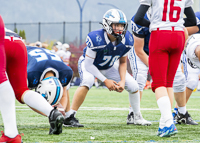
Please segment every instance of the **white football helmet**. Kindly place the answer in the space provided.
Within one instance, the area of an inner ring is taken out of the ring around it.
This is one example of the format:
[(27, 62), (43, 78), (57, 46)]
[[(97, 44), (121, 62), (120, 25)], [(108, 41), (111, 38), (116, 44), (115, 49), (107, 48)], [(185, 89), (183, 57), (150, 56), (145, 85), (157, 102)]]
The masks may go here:
[(36, 92), (37, 92), (43, 96), (51, 105), (53, 105), (57, 104), (60, 100), (63, 94), (63, 88), (58, 78), (54, 77), (49, 77), (44, 79), (43, 79), (38, 86), (37, 85)]
[[(120, 39), (124, 38), (125, 35), (127, 30), (128, 25), (127, 20), (125, 15), (121, 10), (117, 9), (111, 9), (109, 10), (104, 14), (103, 19), (103, 23), (102, 23), (104, 30), (106, 30), (107, 33), (112, 35), (117, 38), (120, 37), (122, 38)], [(112, 26), (112, 23), (117, 23), (124, 24), (124, 29), (122, 33), (122, 34), (119, 35), (119, 34), (114, 33)]]
[(62, 48), (62, 43), (59, 41), (56, 42), (52, 45), (54, 46), (59, 50), (63, 49)]
[(67, 51), (65, 50), (70, 48), (69, 44), (66, 43), (62, 45), (62, 50)]

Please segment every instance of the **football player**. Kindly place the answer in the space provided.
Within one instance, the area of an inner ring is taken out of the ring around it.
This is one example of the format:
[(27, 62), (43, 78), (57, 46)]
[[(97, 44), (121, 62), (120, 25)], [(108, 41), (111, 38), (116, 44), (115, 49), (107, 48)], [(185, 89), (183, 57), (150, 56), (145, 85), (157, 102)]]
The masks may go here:
[(55, 99), (52, 101), (52, 105), (53, 105), (58, 101), (58, 97), (59, 95), (58, 91), (62, 91), (60, 90), (55, 90), (57, 86), (54, 83), (55, 88), (54, 90), (54, 87), (50, 88), (52, 84), (52, 82), (46, 82), (44, 83), (41, 81), (46, 80), (50, 80), (52, 79), (48, 77), (55, 77), (53, 78), (56, 82), (57, 83), (61, 83), (63, 88), (63, 92), (62, 98), (61, 98), (60, 102), (65, 111), (67, 111), (67, 104), (69, 104), (69, 98), (67, 92), (67, 86), (71, 80), (73, 73), (72, 69), (63, 62), (59, 56), (46, 49), (35, 47), (27, 46), (28, 58), (27, 72), (28, 76), (28, 87), (31, 89), (35, 89), (46, 98), (55, 95)]
[(69, 66), (71, 53), (69, 50), (70, 48), (69, 44), (65, 43), (62, 45), (62, 49), (65, 51), (66, 55), (67, 56), (63, 57), (63, 62), (67, 65)]
[[(17, 100), (21, 103), (23, 104), (25, 103), (26, 104), (33, 109), (34, 109), (45, 114), (49, 119), (50, 125), (50, 129), (49, 134), (60, 134), (62, 131), (62, 126), (64, 118), (62, 114), (55, 108), (52, 107), (40, 94), (28, 89), (27, 82), (27, 62), (28, 64), (27, 50), (25, 45), (19, 35), (15, 33), (10, 30), (6, 29), (5, 44), (6, 59), (7, 65), (7, 73), (11, 84), (14, 90), (15, 95)], [(43, 59), (43, 56), (40, 58)]]
[(189, 39), (187, 42), (187, 43), (185, 51), (187, 56), (190, 61), (190, 63), (191, 65), (196, 67), (196, 68), (200, 69), (200, 35), (198, 32), (197, 34), (193, 34)]
[[(196, 18), (192, 8), (193, 1), (191, 0), (178, 1), (170, 0), (158, 0), (160, 1), (152, 0), (140, 0), (141, 4), (135, 16), (134, 20), (136, 24), (143, 26), (150, 27), (151, 35), (149, 46), (149, 70), (153, 80), (152, 87), (153, 92), (155, 92), (157, 103), (161, 113), (161, 117), (159, 125), (158, 133), (157, 135), (161, 137), (167, 137), (176, 134), (177, 130), (173, 122), (173, 118), (171, 112), (171, 105), (169, 97), (173, 97), (173, 91), (172, 87), (174, 78), (180, 61), (181, 54), (184, 48), (185, 40), (184, 26), (196, 26)], [(152, 6), (151, 13), (151, 17), (150, 21), (146, 20), (144, 17), (146, 13), (150, 6)], [(186, 16), (185, 22), (184, 24), (183, 16), (184, 12)], [(169, 4), (171, 6), (168, 8)]]
[(1, 92), (0, 99), (0, 109), (4, 125), (4, 132), (1, 137), (0, 140), (0, 142), (12, 142), (21, 143), (21, 137), (18, 133), (16, 121), (15, 102), (15, 96), (13, 90), (6, 74), (6, 57), (4, 43), (5, 31), (4, 27), (4, 23), (2, 18), (0, 15), (0, 94)]
[[(194, 89), (197, 87), (199, 79), (198, 76), (200, 73), (200, 69), (196, 67), (196, 66), (191, 63), (189, 59), (187, 59), (187, 56), (183, 56), (183, 60), (181, 61), (183, 61), (185, 77), (186, 77), (186, 103), (187, 103)], [(196, 12), (195, 15), (197, 20), (197, 24), (196, 26), (186, 27), (189, 36), (196, 33), (200, 33), (200, 12)], [(174, 109), (173, 115), (174, 117), (177, 121), (181, 119), (184, 116), (179, 115), (179, 118), (177, 118), (178, 111), (177, 106), (177, 104)], [(193, 120), (189, 113), (188, 116), (188, 117), (192, 122)], [(185, 55), (185, 52), (182, 54)], [(183, 120), (182, 120), (183, 122), (185, 121)], [(181, 123), (180, 121), (179, 123)]]
[[(94, 82), (95, 77), (104, 82), (106, 87), (111, 91), (122, 92), (125, 88), (129, 93), (129, 100), (132, 107), (134, 111), (134, 120), (135, 124), (146, 125), (151, 125), (151, 122), (146, 121), (142, 116), (140, 110), (140, 98), (138, 90), (138, 84), (133, 78), (127, 71), (127, 56), (128, 52), (133, 46), (133, 38), (131, 34), (127, 29), (127, 20), (125, 14), (120, 10), (115, 9), (111, 9), (106, 12), (103, 17), (103, 29), (98, 30), (90, 32), (87, 37), (86, 42), (87, 46), (84, 50), (84, 54), (80, 58), (78, 63), (78, 67), (81, 80), (81, 83), (74, 95), (70, 111), (66, 114), (66, 118), (64, 121), (64, 126), (69, 126), (84, 127), (78, 121), (75, 117), (77, 111), (83, 102), (89, 90), (92, 86)], [(119, 63), (114, 61), (119, 60)]]
[[(131, 20), (134, 42), (134, 49), (131, 49), (128, 56), (133, 74), (133, 76), (137, 81), (139, 85), (140, 97), (141, 99), (142, 97), (142, 93), (147, 79), (147, 75), (149, 68), (148, 60), (149, 52), (149, 46), (150, 32), (148, 27), (143, 27), (139, 25), (137, 25), (134, 21), (134, 17), (136, 16), (133, 16)], [(186, 110), (185, 101), (185, 92), (185, 88), (186, 84), (185, 81), (185, 77), (181, 69), (181, 61), (176, 72), (175, 79), (174, 77), (173, 88), (176, 101), (177, 100), (179, 107), (178, 107), (181, 114), (183, 115), (182, 118), (186, 118), (186, 124), (193, 125), (197, 125), (197, 123), (190, 118), (188, 117), (190, 116)], [(130, 107), (129, 112), (127, 119), (127, 124), (133, 124), (133, 112)], [(151, 8), (149, 8), (149, 9), (145, 15), (145, 19), (149, 20), (150, 18), (151, 12)], [(173, 103), (173, 95), (170, 99), (171, 105), (172, 107)], [(134, 62), (136, 61), (137, 63)]]

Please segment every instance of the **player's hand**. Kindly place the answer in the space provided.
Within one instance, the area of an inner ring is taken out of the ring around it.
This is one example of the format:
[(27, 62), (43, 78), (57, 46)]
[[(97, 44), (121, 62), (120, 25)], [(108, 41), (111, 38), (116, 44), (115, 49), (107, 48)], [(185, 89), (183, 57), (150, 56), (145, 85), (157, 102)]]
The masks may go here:
[(115, 91), (119, 92), (122, 92), (123, 91), (125, 86), (125, 82), (121, 81), (117, 83), (117, 90)]
[(65, 112), (65, 111), (63, 107), (59, 102), (58, 104), (54, 105), (52, 105), (52, 107), (57, 106), (58, 111), (62, 113), (64, 117), (66, 115)]
[(117, 85), (116, 87), (117, 84), (118, 83), (113, 80), (106, 79), (104, 82), (105, 86), (111, 91), (115, 90), (116, 92), (117, 89)]

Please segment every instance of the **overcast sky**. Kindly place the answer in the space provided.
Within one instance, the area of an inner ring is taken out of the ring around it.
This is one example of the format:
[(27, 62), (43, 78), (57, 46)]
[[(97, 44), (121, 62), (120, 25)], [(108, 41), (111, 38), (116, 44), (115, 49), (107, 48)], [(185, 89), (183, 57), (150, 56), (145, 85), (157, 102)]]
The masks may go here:
[[(80, 19), (80, 12), (78, 4), (76, 0), (2, 0), (1, 3), (0, 14), (1, 14), (3, 18), (5, 23), (11, 23), (18, 22), (16, 23), (37, 22), (52, 22), (73, 21), (78, 22)], [(126, 15), (128, 20), (132, 19), (131, 18), (135, 13), (139, 5), (139, 0), (87, 0), (87, 1), (83, 10), (83, 21), (101, 21), (103, 14), (108, 10), (112, 8), (117, 7), (123, 11)], [(85, 0), (79, 0), (82, 6)], [(105, 4), (106, 5), (101, 5), (97, 4), (100, 2)]]

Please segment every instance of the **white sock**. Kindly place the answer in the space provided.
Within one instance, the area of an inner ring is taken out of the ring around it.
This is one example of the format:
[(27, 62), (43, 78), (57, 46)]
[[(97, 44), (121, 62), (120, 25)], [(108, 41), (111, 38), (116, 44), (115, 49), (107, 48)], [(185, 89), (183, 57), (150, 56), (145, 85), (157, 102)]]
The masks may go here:
[(66, 114), (65, 118), (71, 117), (69, 116), (73, 114), (74, 114), (74, 117), (76, 115), (77, 111), (70, 109), (70, 111), (66, 112)]
[(95, 82), (95, 87), (98, 87), (99, 86), (98, 82)]
[(38, 93), (31, 90), (30, 90), (26, 92), (23, 99), (26, 104), (31, 107), (43, 113), (47, 116), (49, 116), (51, 111), (53, 108), (45, 99), (43, 96)]
[(133, 110), (134, 114), (136, 114), (140, 113), (140, 96), (139, 92), (135, 92), (137, 93), (131, 93), (133, 94), (129, 93), (129, 101)]
[(132, 111), (133, 113), (133, 108), (131, 107), (129, 107), (129, 115)]
[(173, 119), (171, 111), (171, 105), (170, 100), (168, 96), (164, 96), (160, 98), (157, 100), (157, 103), (161, 113), (161, 117), (159, 126), (161, 129), (165, 126), (170, 127), (171, 125), (172, 123), (173, 125)]
[(11, 86), (9, 81), (8, 80), (0, 84), (0, 108), (3, 121), (4, 125), (4, 131), (5, 135), (11, 138), (13, 138), (18, 135), (18, 133), (16, 121), (15, 103), (15, 95), (13, 90)]
[(178, 112), (184, 115), (186, 114), (186, 106), (182, 106), (184, 107), (178, 107)]

